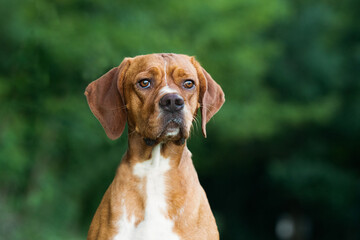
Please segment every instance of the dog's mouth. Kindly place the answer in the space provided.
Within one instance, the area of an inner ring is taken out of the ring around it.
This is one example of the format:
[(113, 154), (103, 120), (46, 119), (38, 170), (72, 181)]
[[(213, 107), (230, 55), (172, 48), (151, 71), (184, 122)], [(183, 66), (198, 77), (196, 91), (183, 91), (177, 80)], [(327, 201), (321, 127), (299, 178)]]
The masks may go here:
[(167, 139), (177, 138), (178, 136), (183, 134), (183, 132), (182, 119), (177, 118), (169, 120), (166, 124), (165, 122), (164, 127), (160, 134), (160, 137)]
[(183, 118), (179, 116), (172, 116), (172, 117), (165, 119), (162, 120), (163, 124), (160, 125), (163, 126), (159, 129), (158, 134), (152, 137), (148, 138), (144, 138), (146, 144), (150, 146), (154, 145), (158, 143), (163, 142), (172, 141), (179, 145), (183, 144), (188, 135), (186, 132), (185, 124)]

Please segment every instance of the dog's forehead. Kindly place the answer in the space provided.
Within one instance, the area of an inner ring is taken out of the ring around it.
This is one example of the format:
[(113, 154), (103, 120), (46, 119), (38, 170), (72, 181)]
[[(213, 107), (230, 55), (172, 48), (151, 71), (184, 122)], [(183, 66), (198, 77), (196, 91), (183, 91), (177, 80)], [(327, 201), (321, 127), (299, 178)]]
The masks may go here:
[(171, 72), (178, 68), (181, 72), (185, 72), (189, 74), (195, 74), (196, 70), (191, 62), (191, 58), (189, 56), (178, 54), (150, 54), (148, 55), (143, 55), (135, 57), (132, 60), (130, 67), (133, 71), (138, 72), (146, 71), (150, 69), (155, 68), (159, 69), (160, 71), (164, 71), (165, 68), (167, 72)]

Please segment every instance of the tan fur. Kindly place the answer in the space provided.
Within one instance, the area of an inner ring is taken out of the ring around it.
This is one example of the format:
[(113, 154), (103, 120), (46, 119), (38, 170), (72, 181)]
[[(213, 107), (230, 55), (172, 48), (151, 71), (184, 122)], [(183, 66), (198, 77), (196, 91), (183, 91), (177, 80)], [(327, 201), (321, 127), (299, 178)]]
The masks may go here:
[[(126, 206), (127, 216), (134, 216), (136, 226), (144, 220), (144, 211), (146, 201), (145, 186), (145, 180), (133, 175), (134, 164), (150, 159), (153, 147), (145, 144), (144, 138), (156, 139), (162, 143), (161, 156), (170, 159), (170, 169), (166, 174), (167, 217), (174, 222), (174, 231), (182, 240), (205, 239), (219, 239), (218, 230), (205, 193), (199, 182), (198, 177), (191, 159), (191, 154), (187, 148), (186, 144), (177, 144), (178, 136), (171, 138), (159, 136), (163, 128), (159, 121), (160, 110), (158, 104), (161, 97), (158, 93), (161, 88), (165, 86), (164, 78), (166, 74), (168, 86), (177, 91), (183, 97), (186, 108), (190, 111), (184, 116), (185, 126), (184, 139), (188, 138), (192, 121), (200, 105), (203, 119), (202, 126), (204, 135), (206, 135), (205, 125), (209, 120), (219, 109), (224, 101), (224, 95), (221, 89), (204, 69), (199, 64), (194, 58), (185, 55), (171, 54), (152, 54), (131, 58), (126, 58), (118, 68), (112, 70), (88, 86), (85, 93), (92, 111), (99, 120), (110, 138), (115, 139), (121, 135), (127, 118), (129, 137), (128, 150), (125, 154), (118, 168), (114, 179), (105, 194), (95, 214), (88, 233), (88, 240), (99, 239), (99, 240), (112, 239), (118, 231), (116, 224), (118, 219), (125, 213), (121, 206)], [(153, 79), (153, 85), (151, 89), (144, 90), (136, 87), (138, 81), (145, 78)], [(196, 86), (194, 90), (183, 90), (181, 83), (187, 79), (192, 79)], [(165, 60), (167, 64), (166, 73), (163, 71)]]

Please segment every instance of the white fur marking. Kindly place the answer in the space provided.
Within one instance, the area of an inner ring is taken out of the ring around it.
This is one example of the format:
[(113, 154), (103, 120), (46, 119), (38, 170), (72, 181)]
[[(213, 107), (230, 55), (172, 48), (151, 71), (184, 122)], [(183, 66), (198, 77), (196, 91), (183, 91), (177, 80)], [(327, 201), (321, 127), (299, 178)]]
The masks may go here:
[(179, 93), (174, 89), (173, 89), (168, 86), (166, 86), (162, 87), (159, 91), (159, 95), (162, 96), (169, 93)]
[(167, 70), (166, 72), (167, 68), (166, 66), (167, 66), (166, 60), (164, 60), (164, 77), (166, 86), (168, 86), (167, 79)]
[(174, 136), (178, 135), (179, 131), (180, 131), (179, 128), (171, 128), (166, 131), (166, 136), (171, 137), (169, 136)]
[(167, 209), (165, 192), (166, 192), (166, 180), (164, 175), (170, 168), (170, 159), (162, 157), (160, 152), (161, 148), (160, 144), (155, 146), (152, 152), (152, 156), (149, 160), (136, 164), (133, 169), (133, 175), (146, 179), (146, 193), (145, 214), (144, 219), (136, 228), (132, 217), (131, 221), (127, 221), (127, 217), (122, 216), (118, 223), (118, 233), (114, 238), (114, 240), (157, 240), (161, 239), (172, 240), (179, 240), (179, 236), (174, 233), (173, 230), (174, 222), (165, 216)]
[(119, 230), (117, 234), (113, 239), (113, 240), (132, 239), (135, 229), (135, 219), (133, 215), (130, 220), (129, 222), (128, 218), (125, 205), (124, 207), (123, 205), (123, 214), (117, 223), (117, 226)]

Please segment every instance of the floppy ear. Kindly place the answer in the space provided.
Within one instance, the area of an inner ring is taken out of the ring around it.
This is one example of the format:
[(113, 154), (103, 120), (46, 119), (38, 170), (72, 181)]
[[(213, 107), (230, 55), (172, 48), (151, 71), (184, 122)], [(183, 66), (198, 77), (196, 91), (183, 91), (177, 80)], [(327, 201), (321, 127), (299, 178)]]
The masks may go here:
[(221, 107), (225, 101), (224, 93), (220, 86), (216, 83), (207, 71), (203, 68), (200, 65), (193, 57), (192, 60), (193, 64), (197, 70), (197, 74), (200, 81), (200, 94), (199, 99), (200, 107), (202, 118), (202, 131), (205, 138), (206, 138), (206, 125), (212, 117)]
[(85, 94), (90, 108), (92, 112), (102, 125), (107, 135), (110, 139), (114, 140), (120, 137), (124, 130), (127, 118), (127, 114), (123, 94), (123, 83), (125, 74), (130, 64), (129, 59), (124, 59), (120, 66), (112, 69), (98, 79), (90, 83), (85, 90)]

